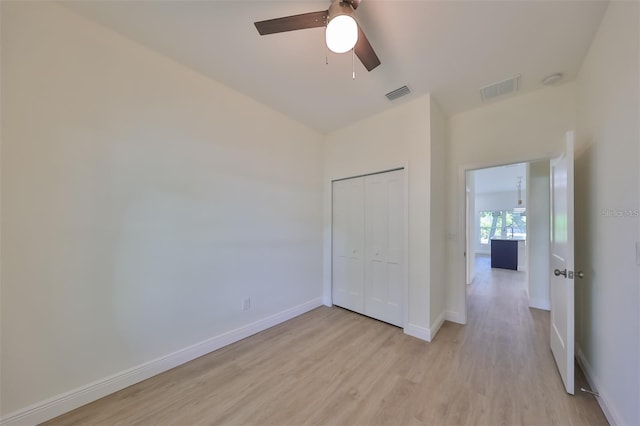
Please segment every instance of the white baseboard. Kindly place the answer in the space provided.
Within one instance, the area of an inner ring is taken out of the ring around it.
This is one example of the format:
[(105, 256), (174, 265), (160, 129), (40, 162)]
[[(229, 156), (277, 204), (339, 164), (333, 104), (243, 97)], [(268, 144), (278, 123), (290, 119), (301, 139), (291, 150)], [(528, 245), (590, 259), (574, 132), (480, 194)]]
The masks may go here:
[(331, 297), (326, 297), (326, 296), (322, 298), (323, 305), (327, 307), (331, 307), (333, 306), (332, 299)]
[(547, 299), (542, 299), (530, 298), (529, 301), (529, 307), (532, 308), (550, 311), (550, 301)]
[(404, 334), (406, 334), (428, 342), (431, 342), (444, 322), (445, 318), (445, 313), (442, 313), (435, 322), (430, 328), (423, 327), (418, 325), (409, 323), (404, 329)]
[(445, 314), (444, 319), (448, 321), (463, 325), (466, 324), (466, 319), (461, 313), (453, 311), (445, 311)]
[[(595, 397), (610, 425), (620, 425), (624, 424), (619, 414), (614, 410), (606, 391), (603, 387), (599, 386), (600, 381), (599, 381), (585, 355), (579, 346), (576, 344), (576, 359), (581, 368), (592, 391), (597, 392), (600, 396)], [(576, 389), (576, 393), (581, 391)]]
[(153, 360), (54, 397), (9, 414), (0, 420), (0, 425), (35, 425), (51, 419), (67, 412), (168, 370), (250, 336), (314, 309), (323, 305), (322, 297), (318, 297), (302, 304), (241, 327), (219, 335)]
[(404, 330), (404, 334), (429, 342), (431, 341), (431, 333), (429, 329), (424, 327), (409, 323), (405, 326)]
[(430, 336), (429, 342), (431, 342), (435, 337), (445, 320), (445, 312), (442, 312), (431, 327), (429, 331), (430, 331)]

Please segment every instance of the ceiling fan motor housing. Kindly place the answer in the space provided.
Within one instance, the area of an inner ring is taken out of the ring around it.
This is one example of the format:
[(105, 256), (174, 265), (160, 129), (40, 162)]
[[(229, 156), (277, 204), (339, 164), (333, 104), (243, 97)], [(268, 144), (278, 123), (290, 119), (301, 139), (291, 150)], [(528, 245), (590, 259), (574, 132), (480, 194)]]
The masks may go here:
[(354, 10), (351, 3), (345, 1), (337, 0), (333, 0), (328, 10), (327, 23), (332, 19), (337, 16), (342, 15), (348, 15), (355, 19)]

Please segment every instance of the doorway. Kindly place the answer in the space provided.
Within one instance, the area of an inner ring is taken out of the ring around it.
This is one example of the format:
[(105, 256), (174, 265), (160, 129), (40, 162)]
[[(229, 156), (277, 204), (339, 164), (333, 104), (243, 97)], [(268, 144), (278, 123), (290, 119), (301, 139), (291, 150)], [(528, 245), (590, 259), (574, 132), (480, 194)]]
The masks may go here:
[[(464, 170), (465, 198), (465, 242), (466, 260), (465, 299), (478, 273), (478, 264), (495, 271), (504, 270), (517, 271), (523, 281), (529, 307), (550, 310), (549, 294), (549, 159), (499, 165), (482, 168), (469, 168)], [(504, 255), (511, 259), (506, 265), (502, 263)]]

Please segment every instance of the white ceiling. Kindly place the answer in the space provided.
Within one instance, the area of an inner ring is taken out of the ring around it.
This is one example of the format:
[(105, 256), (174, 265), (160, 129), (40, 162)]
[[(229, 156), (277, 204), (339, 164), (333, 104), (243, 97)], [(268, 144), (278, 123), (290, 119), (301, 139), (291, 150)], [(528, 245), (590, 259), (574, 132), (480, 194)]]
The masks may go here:
[(483, 169), (473, 171), (474, 177), (475, 193), (479, 194), (501, 192), (511, 191), (515, 193), (517, 190), (517, 184), (520, 177), (521, 179), (521, 188), (524, 192), (526, 188), (526, 163), (518, 163), (509, 165)]
[[(82, 14), (205, 75), (253, 98), (321, 132), (329, 132), (419, 96), (430, 92), (448, 116), (480, 106), (479, 87), (520, 74), (521, 93), (542, 87), (541, 81), (545, 76), (558, 72), (564, 73), (565, 81), (574, 79), (608, 4), (601, 1), (435, 1), (363, 0), (357, 11), (357, 18), (383, 64), (369, 73), (356, 59), (357, 80), (351, 78), (351, 54), (329, 54), (327, 66), (323, 27), (260, 37), (253, 25), (255, 21), (327, 9), (330, 1), (187, 1), (99, 1), (71, 1), (64, 4)], [(383, 95), (407, 84), (413, 93), (392, 102)]]

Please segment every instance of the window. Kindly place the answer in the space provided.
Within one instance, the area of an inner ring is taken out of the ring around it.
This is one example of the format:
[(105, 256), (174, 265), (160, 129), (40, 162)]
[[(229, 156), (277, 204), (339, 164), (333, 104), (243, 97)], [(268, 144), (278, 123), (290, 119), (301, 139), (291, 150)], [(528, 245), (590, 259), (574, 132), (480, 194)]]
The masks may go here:
[(526, 211), (522, 212), (516, 212), (509, 210), (500, 210), (496, 211), (480, 211), (480, 222), (479, 226), (480, 232), (480, 244), (489, 244), (492, 238), (505, 238), (526, 239)]

